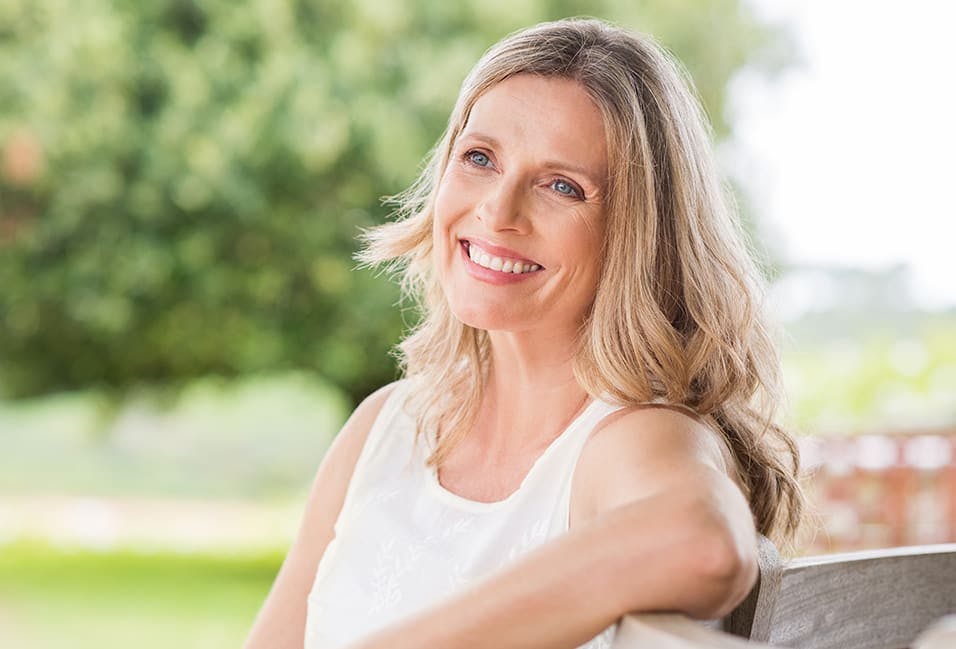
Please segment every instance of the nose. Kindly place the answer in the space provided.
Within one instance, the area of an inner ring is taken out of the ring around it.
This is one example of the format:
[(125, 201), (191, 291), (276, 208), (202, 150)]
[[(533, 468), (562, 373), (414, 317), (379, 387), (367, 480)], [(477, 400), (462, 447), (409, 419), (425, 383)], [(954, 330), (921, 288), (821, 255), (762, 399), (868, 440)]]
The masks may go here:
[(511, 231), (517, 233), (525, 233), (529, 230), (530, 224), (526, 212), (527, 207), (523, 190), (519, 179), (512, 179), (502, 178), (490, 186), (478, 206), (477, 213), (478, 220), (491, 231)]

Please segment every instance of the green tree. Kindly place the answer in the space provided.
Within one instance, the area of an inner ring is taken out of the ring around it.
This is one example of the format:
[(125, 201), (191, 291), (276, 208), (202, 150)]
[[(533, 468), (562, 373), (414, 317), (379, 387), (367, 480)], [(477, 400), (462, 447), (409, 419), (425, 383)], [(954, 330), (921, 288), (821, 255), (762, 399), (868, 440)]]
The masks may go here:
[(728, 78), (746, 62), (766, 58), (781, 37), (753, 21), (740, 0), (566, 2), (558, 0), (423, 1), (231, 0), (75, 0), (0, 0), (0, 386), (7, 395), (26, 396), (66, 389), (96, 387), (120, 392), (138, 385), (172, 385), (203, 374), (234, 375), (290, 368), (312, 369), (341, 386), (355, 399), (395, 376), (388, 350), (404, 327), (395, 287), (352, 263), (357, 230), (387, 218), (379, 197), (400, 191), (419, 171), (421, 158), (439, 136), (463, 75), (488, 45), (518, 27), (567, 15), (594, 14), (655, 35), (688, 65), (720, 134), (728, 130), (722, 114)]

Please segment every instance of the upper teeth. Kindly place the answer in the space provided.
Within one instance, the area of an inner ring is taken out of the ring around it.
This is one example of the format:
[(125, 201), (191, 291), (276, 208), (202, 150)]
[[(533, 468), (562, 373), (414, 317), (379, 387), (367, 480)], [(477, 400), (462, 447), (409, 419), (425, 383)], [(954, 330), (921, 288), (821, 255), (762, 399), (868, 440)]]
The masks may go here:
[(473, 243), (469, 243), (468, 252), (472, 261), (483, 267), (506, 273), (518, 274), (536, 271), (540, 269), (539, 264), (521, 262), (521, 261), (503, 258), (491, 255)]

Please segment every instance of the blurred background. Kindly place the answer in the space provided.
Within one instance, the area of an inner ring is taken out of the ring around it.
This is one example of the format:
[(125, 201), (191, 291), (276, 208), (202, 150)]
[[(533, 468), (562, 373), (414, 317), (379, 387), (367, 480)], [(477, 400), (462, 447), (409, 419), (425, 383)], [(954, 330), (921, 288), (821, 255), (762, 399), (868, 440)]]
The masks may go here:
[(387, 218), (380, 198), (405, 188), (440, 134), (463, 76), (487, 46), (518, 27), (571, 15), (596, 15), (654, 35), (687, 65), (715, 125), (719, 157), (773, 281), (772, 308), (781, 323), (790, 425), (801, 435), (813, 508), (801, 553), (956, 541), (956, 295), (952, 185), (956, 100), (943, 89), (954, 57), (949, 3), (915, 0), (906, 6), (845, 0), (440, 1), (434, 0), (153, 0), (0, 0), (0, 647), (240, 647), (297, 526), (306, 491), (323, 453), (355, 402), (396, 375), (389, 349), (416, 314), (397, 306), (397, 288), (352, 262), (357, 231)]

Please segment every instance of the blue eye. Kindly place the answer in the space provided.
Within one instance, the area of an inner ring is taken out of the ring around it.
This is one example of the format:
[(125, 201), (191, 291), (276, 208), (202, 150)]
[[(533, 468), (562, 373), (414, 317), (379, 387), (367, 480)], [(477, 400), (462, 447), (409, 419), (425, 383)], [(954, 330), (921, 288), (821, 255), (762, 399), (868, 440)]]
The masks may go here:
[(580, 191), (572, 184), (564, 180), (558, 179), (552, 183), (551, 187), (560, 194), (570, 197), (581, 197)]
[(474, 164), (481, 167), (485, 167), (490, 166), (491, 162), (488, 156), (480, 151), (472, 150), (465, 154), (467, 159)]

